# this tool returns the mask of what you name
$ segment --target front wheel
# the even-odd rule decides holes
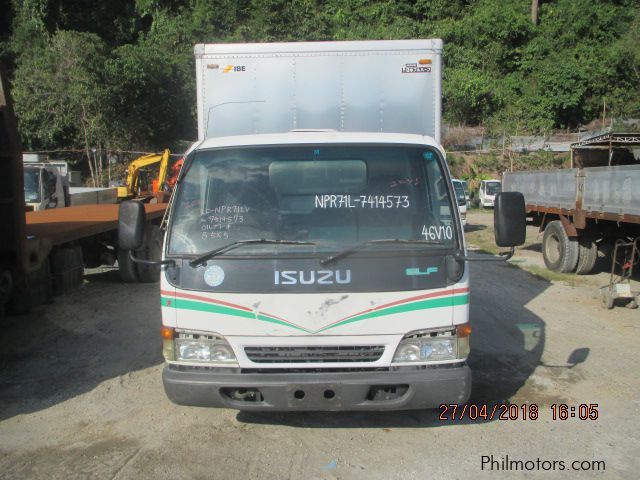
[[[128,250],[118,249],[117,255],[118,267],[119,273],[121,280],[127,283],[136,283],[140,281],[137,270],[136,265],[130,257]]]
[[[142,252],[140,252],[140,257],[147,260],[160,261],[162,256],[163,236],[162,232],[157,225],[149,225],[145,233],[145,245]],[[160,265],[154,265],[136,264],[139,280],[144,283],[153,283],[159,281],[161,269]]]

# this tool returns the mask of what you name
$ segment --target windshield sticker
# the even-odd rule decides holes
[[[433,273],[437,273],[438,271],[438,267],[427,267],[426,270],[420,270],[420,268],[407,268],[404,273],[408,276],[420,276],[429,275]]]
[[[425,225],[423,225],[421,233],[425,238],[425,240],[439,241],[442,240],[452,240],[453,236],[453,229],[451,225],[442,225],[436,226],[432,225],[428,227]]]
[[[415,177],[417,178],[405,178],[394,180],[391,181],[389,185],[391,189],[404,185],[409,186],[419,186],[420,182],[419,178]]]
[[[410,206],[409,195],[359,195],[359,196],[347,194],[325,194],[323,195],[315,195],[315,208],[329,209],[352,208],[390,209],[409,208]]]
[[[227,231],[210,231],[212,232],[203,231],[201,235],[202,240],[211,239],[229,239],[229,232]]]
[[[249,207],[241,205],[227,205],[213,208],[207,211],[200,220],[200,226],[203,240],[208,239],[229,239],[229,232],[233,225],[243,224],[245,221],[245,214],[249,212]]]
[[[249,207],[244,205],[222,205],[224,206],[219,206],[212,209],[207,210],[207,214],[219,214],[217,215],[248,213],[249,211]]]
[[[220,266],[214,265],[206,268],[204,275],[204,279],[205,283],[211,287],[216,287],[222,284],[224,280],[225,276],[224,270]]]

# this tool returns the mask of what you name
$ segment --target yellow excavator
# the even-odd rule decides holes
[[[153,154],[142,156],[134,160],[129,164],[127,174],[126,185],[117,188],[117,192],[118,200],[121,201],[129,199],[151,197],[157,194],[162,188],[166,179],[169,166],[170,151],[166,149],[160,154]],[[141,171],[146,168],[159,162],[159,171],[157,179],[153,179],[153,187],[149,192],[149,181],[141,181]]]

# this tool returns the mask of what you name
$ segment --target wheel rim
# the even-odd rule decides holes
[[[556,235],[550,235],[546,243],[545,250],[546,255],[549,261],[553,264],[557,263],[560,259],[561,255],[560,246],[560,241]]]

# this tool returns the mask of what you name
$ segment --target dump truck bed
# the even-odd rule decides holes
[[[503,175],[503,191],[520,191],[524,195],[528,212],[538,212],[577,216],[581,215],[585,218],[630,223],[640,223],[640,192],[636,187],[640,182],[640,165],[562,169],[549,171],[508,172]]]
[[[85,205],[26,213],[26,232],[28,237],[46,238],[54,245],[58,245],[117,229],[119,205],[115,204],[106,204],[104,205]],[[148,220],[163,216],[167,207],[166,203],[146,204],[145,208]]]

